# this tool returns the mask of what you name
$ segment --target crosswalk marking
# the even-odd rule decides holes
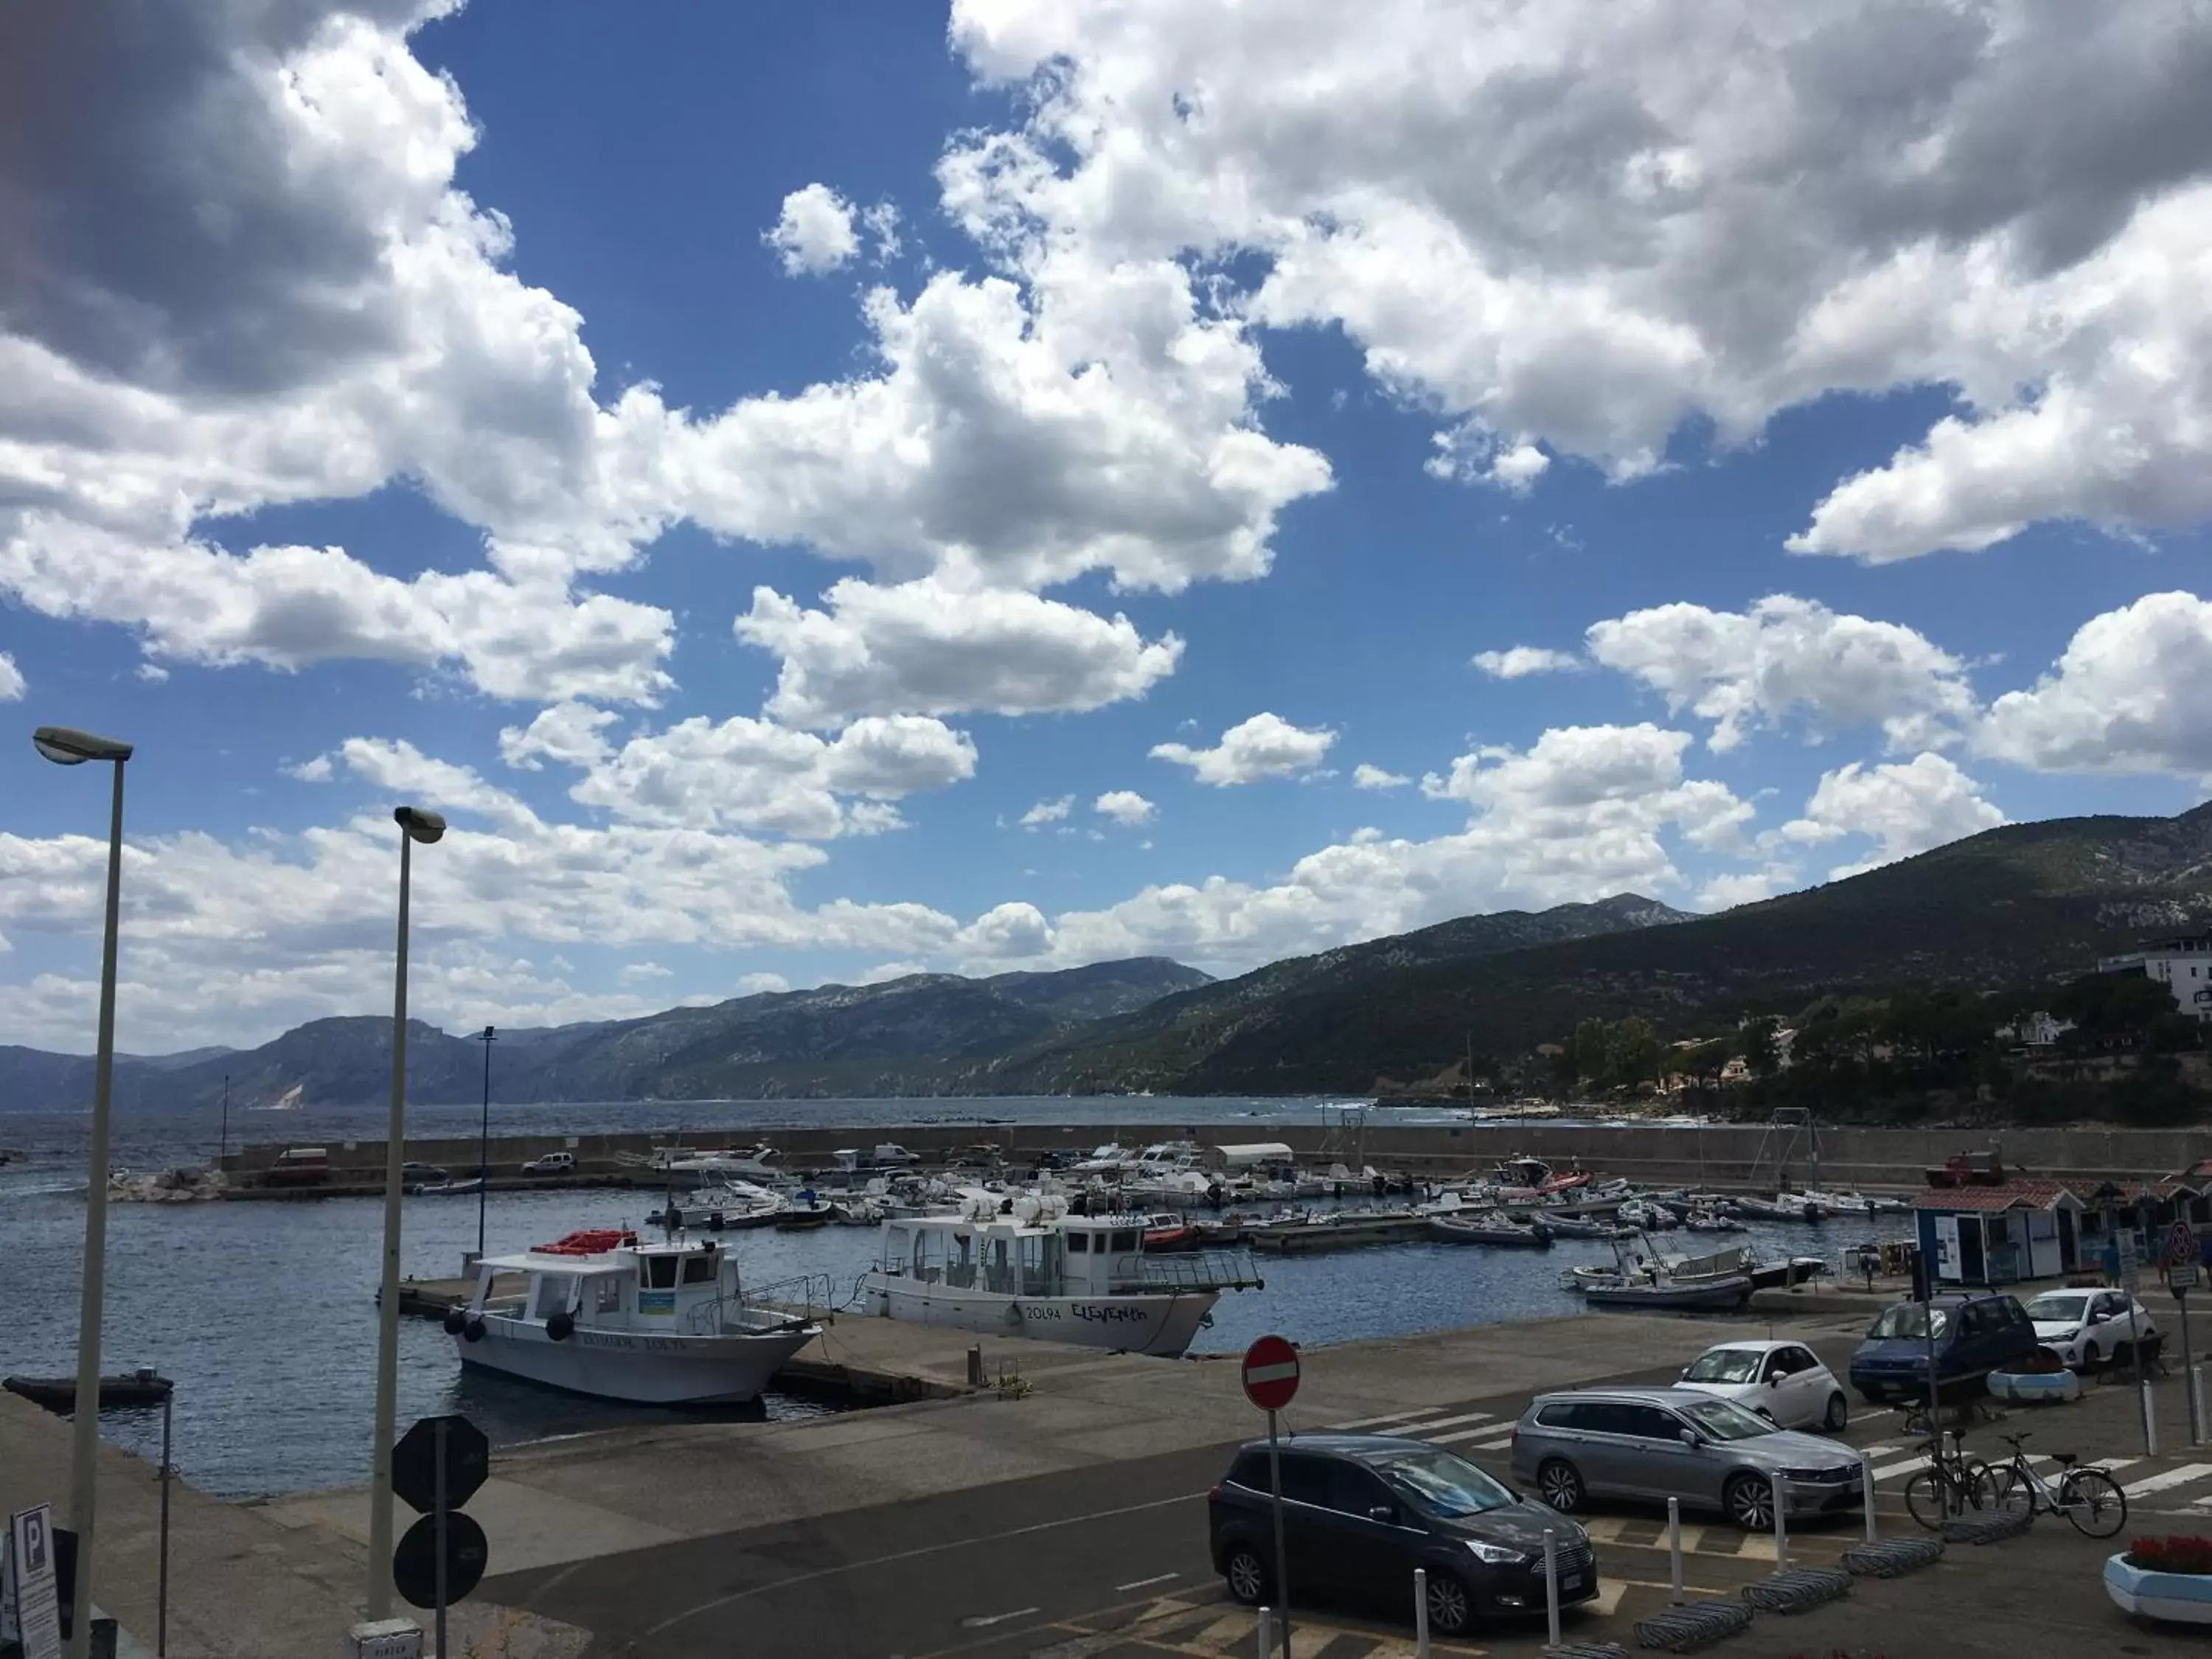
[[[1472,1423],[1495,1423],[1494,1414],[1483,1412],[1474,1412],[1425,1422],[1419,1425],[1420,1433],[1425,1437],[1431,1430],[1448,1428]]]
[[[2127,1488],[2127,1495],[2131,1499],[2190,1483],[2212,1474],[2212,1464],[2192,1463],[2183,1465],[2131,1483]]]
[[[1874,1471],[1874,1478],[1878,1484],[1907,1474],[1913,1470],[1928,1466],[1925,1456],[1917,1455],[1912,1458],[1875,1468]]]
[[[1485,1437],[1497,1437],[1498,1426],[1493,1423],[1481,1427],[1458,1431],[1449,1434],[1424,1437],[1438,1444],[1449,1444]],[[1511,1443],[1510,1433],[1501,1438],[1486,1439],[1480,1449],[1492,1449]]]
[[[1430,1407],[1381,1414],[1377,1416],[1328,1425],[1328,1432],[1347,1432],[1389,1425],[1407,1426],[1412,1419],[1429,1418],[1450,1408],[1442,1407]]]

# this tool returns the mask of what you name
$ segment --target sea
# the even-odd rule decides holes
[[[292,1202],[109,1205],[102,1370],[110,1374],[149,1365],[174,1381],[172,1459],[181,1477],[210,1494],[239,1498],[362,1484],[369,1472],[382,1207],[375,1198]],[[1559,1241],[1544,1255],[1419,1243],[1264,1261],[1265,1290],[1225,1293],[1193,1352],[1233,1353],[1271,1330],[1310,1346],[1577,1312],[1581,1303],[1556,1283],[1564,1267],[1612,1256],[1602,1242]],[[779,1103],[624,1103],[491,1107],[493,1134],[664,1131],[699,1145],[770,1137],[776,1129],[834,1122],[866,1133],[924,1123],[1113,1123],[1210,1126],[1260,1140],[1267,1124],[1325,1123],[1353,1102],[1117,1097]],[[29,1155],[0,1168],[0,1375],[59,1376],[72,1372],[81,1288],[88,1118],[80,1114],[0,1113],[0,1144]],[[467,1413],[501,1446],[663,1420],[802,1417],[837,1408],[823,1401],[774,1394],[749,1407],[672,1411],[573,1398],[459,1368],[451,1340],[434,1322],[400,1322],[399,1422],[447,1411]],[[489,1252],[516,1250],[579,1228],[641,1224],[655,1196],[640,1189],[489,1193],[482,1226]],[[846,1300],[877,1250],[874,1230],[831,1227],[809,1232],[751,1231],[725,1236],[749,1287],[819,1274]],[[216,1111],[118,1114],[112,1126],[110,1164],[143,1173],[210,1161],[226,1129]],[[401,1264],[410,1277],[453,1277],[478,1239],[478,1197],[419,1195],[405,1200]],[[384,1107],[231,1113],[229,1143],[380,1139]],[[1905,1218],[1881,1216],[1853,1223],[1755,1224],[1746,1237],[1765,1250],[1818,1254],[1905,1232]],[[104,1435],[151,1458],[159,1455],[162,1413],[155,1409],[104,1413]],[[477,1132],[478,1106],[411,1108],[410,1137],[466,1137]],[[1389,1111],[1392,1123],[1464,1121],[1448,1108]]]

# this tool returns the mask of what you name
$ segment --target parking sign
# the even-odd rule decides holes
[[[62,1651],[51,1508],[42,1504],[11,1516],[8,1543],[17,1637],[27,1659],[59,1659]]]

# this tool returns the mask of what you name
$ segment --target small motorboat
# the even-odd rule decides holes
[[[773,1224],[781,1231],[811,1230],[826,1225],[835,1216],[836,1206],[820,1198],[811,1189],[802,1189],[783,1201],[773,1213]]]
[[[1738,1274],[1677,1279],[1662,1273],[1650,1279],[1584,1287],[1585,1304],[1591,1307],[1664,1311],[1734,1311],[1746,1305],[1753,1286],[1748,1275]]]
[[[1632,1230],[1647,1231],[1663,1231],[1674,1229],[1680,1224],[1673,1210],[1665,1205],[1650,1199],[1632,1199],[1622,1202],[1617,1212],[1620,1225]]]
[[[1540,1224],[1559,1238],[1608,1240],[1626,1236],[1627,1230],[1602,1219],[1547,1212],[1540,1218]]]
[[[101,1409],[160,1405],[171,1392],[174,1384],[148,1368],[133,1373],[102,1376],[98,1381],[98,1401]],[[77,1384],[75,1376],[47,1377],[10,1376],[0,1380],[0,1388],[52,1412],[68,1414],[75,1410]]]
[[[1550,1223],[1541,1218],[1525,1224],[1495,1211],[1470,1216],[1436,1215],[1429,1218],[1429,1236],[1441,1242],[1513,1248],[1547,1248],[1553,1237]]]
[[[450,1179],[440,1182],[420,1185],[409,1189],[414,1195],[456,1195],[474,1194],[484,1190],[485,1182],[482,1177],[468,1177],[462,1179]]]
[[[1744,1224],[1716,1210],[1693,1207],[1681,1224],[1690,1231],[1703,1232],[1736,1232],[1745,1231]]]

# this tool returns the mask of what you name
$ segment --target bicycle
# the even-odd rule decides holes
[[[1931,1437],[1928,1443],[1929,1467],[1915,1473],[1906,1483],[1904,1494],[1906,1509],[1918,1524],[1931,1530],[1939,1529],[1946,1521],[1964,1514],[1968,1507],[1977,1510],[1994,1508],[2000,1494],[1996,1472],[1981,1459],[1966,1457],[1961,1441],[1954,1452],[1946,1454],[1940,1437]]]
[[[2100,1539],[2112,1536],[2126,1524],[2127,1505],[2124,1491],[2106,1470],[2093,1466],[2078,1466],[2075,1453],[2055,1453],[2051,1455],[2064,1471],[2055,1487],[2031,1466],[2021,1444],[2032,1431],[2003,1437],[2014,1449],[2009,1462],[1991,1472],[1996,1484],[1995,1507],[2003,1511],[2063,1514],[2085,1535]]]

